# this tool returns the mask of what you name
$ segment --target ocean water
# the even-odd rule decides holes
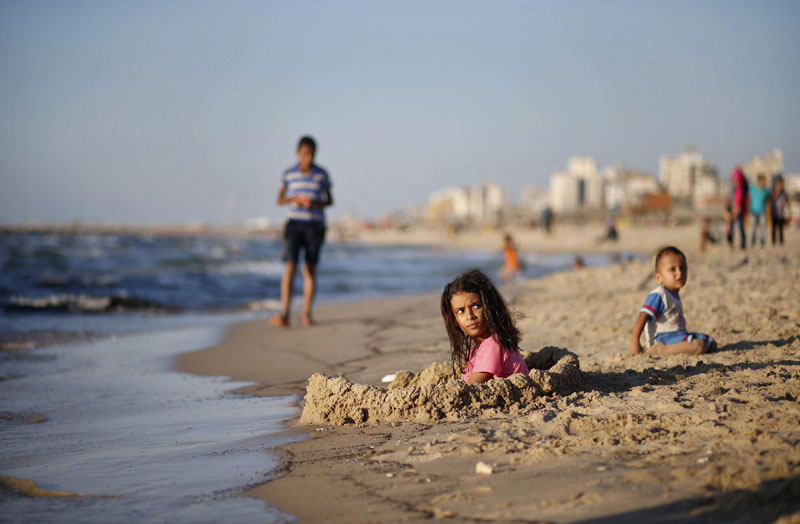
[[[11,522],[281,522],[293,519],[259,500],[239,496],[246,487],[269,480],[278,464],[266,451],[291,439],[282,433],[281,421],[298,414],[295,397],[260,398],[235,395],[229,392],[242,385],[219,377],[201,377],[173,371],[177,354],[214,345],[232,322],[268,316],[277,306],[279,281],[282,273],[281,244],[274,241],[203,237],[162,237],[119,235],[0,234],[0,341],[15,343],[17,349],[0,352],[0,475],[34,480],[44,489],[81,493],[84,497],[60,498],[25,497],[0,489],[0,520]],[[478,267],[495,276],[502,262],[501,252],[459,251],[427,247],[374,247],[332,242],[325,247],[319,271],[319,303],[436,291],[464,269]],[[523,255],[528,278],[571,267],[575,254],[549,255]],[[586,265],[605,264],[613,260],[603,255],[583,256]],[[49,340],[71,340],[70,344],[41,345]]]
[[[164,236],[100,234],[29,234],[0,234],[0,340],[54,333],[103,336],[204,324],[221,315],[233,317],[255,311],[272,312],[279,306],[279,284],[283,269],[279,241],[202,236]],[[318,273],[318,303],[327,303],[437,291],[460,272],[476,266],[494,277],[503,263],[502,254],[498,251],[460,251],[431,247],[397,246],[371,246],[332,242],[325,245]],[[522,255],[527,279],[571,267],[575,254],[538,255],[530,253]],[[607,264],[610,260],[608,255],[583,255],[586,265]],[[303,284],[299,274],[295,291],[300,295]]]
[[[279,463],[265,450],[297,438],[279,434],[284,420],[297,414],[294,397],[265,398],[233,395],[228,391],[244,383],[230,382],[221,377],[201,377],[172,371],[174,357],[184,351],[204,348],[216,342],[224,330],[221,326],[182,328],[20,352],[4,360],[0,385],[0,475],[37,481],[41,488],[86,495],[66,498],[30,497],[0,490],[0,522],[253,522],[284,522],[292,519],[259,500],[238,495],[245,488],[268,480]]]

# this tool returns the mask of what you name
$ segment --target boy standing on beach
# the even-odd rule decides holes
[[[687,354],[701,354],[716,349],[716,343],[713,338],[705,334],[688,332],[679,293],[689,277],[685,255],[677,248],[671,246],[660,249],[655,259],[655,278],[660,285],[649,294],[646,299],[635,324],[629,346],[630,354],[635,355],[643,352],[639,337],[647,324],[647,353],[652,355]]]
[[[288,218],[284,231],[284,241],[283,260],[286,264],[281,283],[281,312],[272,318],[272,323],[284,327],[288,327],[293,285],[301,248],[304,252],[305,263],[303,267],[304,287],[304,297],[303,322],[307,327],[312,324],[312,307],[316,286],[316,269],[326,230],[324,208],[333,204],[330,179],[326,171],[313,163],[316,150],[316,144],[312,137],[303,136],[298,143],[297,151],[298,163],[284,172],[277,201],[279,205],[289,204]]]
[[[757,187],[751,190],[750,201],[750,209],[752,216],[751,239],[751,244],[754,248],[756,244],[756,236],[757,228],[760,228],[760,245],[764,247],[766,240],[766,209],[770,194],[769,190],[766,186],[766,176],[762,173],[757,176]]]

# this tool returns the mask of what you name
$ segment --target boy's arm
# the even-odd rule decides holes
[[[311,201],[308,197],[300,196],[296,196],[286,197],[286,187],[282,187],[279,192],[277,201],[278,205],[283,205],[293,203],[301,207],[311,208]]]
[[[642,353],[642,348],[640,342],[640,337],[646,323],[651,317],[646,313],[640,312],[635,323],[629,345],[629,350],[631,355],[636,355]]]
[[[320,209],[329,206],[333,206],[333,199],[332,194],[330,189],[326,189],[326,196],[325,200],[319,201],[311,201],[309,208],[315,208]]]
[[[277,201],[278,205],[284,205],[293,201],[291,197],[286,197],[286,187],[282,186],[279,192],[278,198]]]

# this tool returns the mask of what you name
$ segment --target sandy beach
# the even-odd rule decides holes
[[[440,419],[339,425],[290,423],[295,431],[308,431],[308,439],[277,449],[283,465],[278,478],[247,492],[306,522],[416,522],[445,517],[457,521],[552,522],[676,522],[800,522],[800,241],[793,230],[785,247],[732,252],[722,245],[697,254],[698,229],[689,226],[665,231],[653,228],[623,230],[620,244],[598,245],[593,240],[603,231],[574,228],[539,242],[538,232],[517,237],[520,250],[563,251],[597,249],[649,252],[668,242],[688,252],[689,282],[681,294],[689,329],[711,333],[718,340],[719,352],[698,356],[628,356],[627,343],[640,305],[655,284],[649,260],[561,273],[503,288],[504,295],[518,315],[523,349],[536,351],[545,346],[564,347],[579,358],[583,381],[569,391],[541,392],[531,400]],[[319,372],[358,384],[385,387],[380,378],[403,369],[417,374],[433,362],[449,361],[449,349],[438,307],[438,294],[318,307],[316,327],[284,330],[259,321],[235,325],[220,345],[179,357],[181,370],[258,383],[239,391],[255,395],[303,394],[309,377]]]

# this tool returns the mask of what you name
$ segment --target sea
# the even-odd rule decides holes
[[[291,522],[295,518],[241,492],[272,478],[280,465],[268,450],[302,437],[285,431],[282,422],[298,414],[298,397],[251,397],[231,393],[245,384],[222,377],[200,377],[175,370],[177,355],[217,344],[232,323],[266,318],[278,308],[282,245],[274,239],[202,235],[27,233],[0,234],[0,477],[0,514],[3,522]],[[504,260],[500,250],[456,250],[433,246],[375,246],[335,241],[326,243],[318,270],[317,304],[436,292],[461,272],[474,267],[496,276]],[[611,264],[619,257],[601,254],[524,254],[520,257],[526,268],[523,278],[533,278],[572,267],[577,255],[587,266]],[[74,496],[37,496],[29,489],[10,489],[11,479],[29,479],[48,492],[65,492]]]

